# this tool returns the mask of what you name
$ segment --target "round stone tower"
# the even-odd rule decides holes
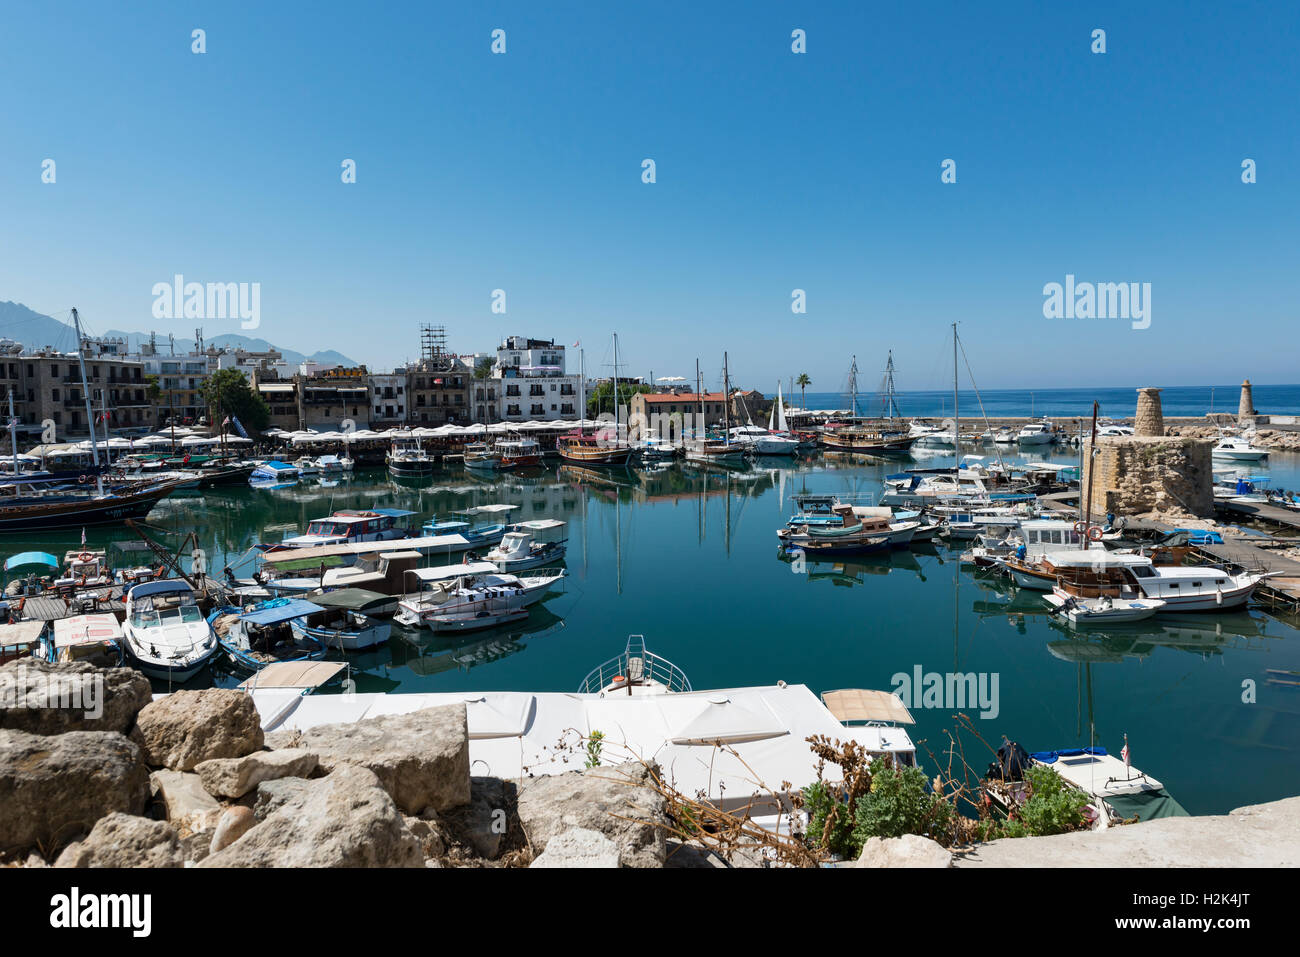
[[[1143,388],[1138,390],[1138,400],[1135,418],[1135,435],[1140,436],[1164,436],[1163,417],[1160,396],[1161,388]]]
[[[1242,382],[1238,416],[1239,420],[1253,418],[1256,414],[1253,404],[1252,386],[1248,378]]]

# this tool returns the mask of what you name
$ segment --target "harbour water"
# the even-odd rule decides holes
[[[528,474],[477,475],[453,465],[418,483],[399,484],[380,469],[365,470],[331,488],[313,482],[275,491],[241,487],[175,495],[149,516],[155,535],[174,548],[194,529],[212,574],[246,557],[252,545],[298,533],[310,520],[350,506],[414,509],[417,521],[470,506],[501,502],[520,505],[511,519],[559,518],[569,522],[568,579],[531,614],[525,626],[446,642],[425,632],[400,632],[380,651],[352,657],[358,691],[573,690],[590,668],[621,651],[629,633],[644,634],[649,648],[682,666],[697,689],[788,682],[822,691],[846,687],[892,688],[895,675],[934,672],[997,676],[997,715],[980,719],[975,703],[963,709],[994,747],[1004,733],[1034,751],[1097,744],[1118,752],[1127,733],[1134,764],[1162,780],[1190,813],[1205,814],[1300,793],[1300,686],[1269,682],[1270,676],[1300,681],[1300,629],[1259,611],[1174,615],[1108,632],[1076,632],[1047,618],[1041,598],[965,569],[944,545],[834,563],[809,563],[804,573],[778,557],[775,531],[792,513],[792,495],[802,491],[854,495],[879,492],[881,477],[911,463],[819,456],[797,462],[779,460],[731,473],[676,465],[658,472],[551,467]],[[931,773],[955,708],[913,707],[922,757]],[[76,531],[4,542],[8,553],[34,548],[61,554],[81,542]],[[1270,468],[1280,484],[1300,487],[1300,457],[1276,454]],[[88,530],[87,545],[101,548],[134,538],[127,529]],[[190,684],[233,685],[237,679],[216,667]],[[966,734],[969,762],[982,772],[989,754]],[[952,458],[918,456],[917,463],[948,464]],[[1255,687],[1255,703],[1242,701],[1249,682]],[[1055,461],[1069,461],[1074,452],[1058,449]]]

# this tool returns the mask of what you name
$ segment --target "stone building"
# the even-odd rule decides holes
[[[1164,436],[1159,389],[1140,389],[1134,435],[1099,437],[1094,448],[1091,442],[1085,444],[1081,494],[1085,503],[1090,503],[1091,518],[1098,520],[1108,514],[1126,516],[1155,511],[1181,513],[1207,517],[1213,514],[1213,490],[1212,442],[1204,439]]]
[[[58,439],[87,437],[90,431],[77,352],[65,353],[46,348],[36,352],[4,357],[5,373],[17,373],[4,381],[14,391],[16,416],[27,431],[39,430],[44,422],[53,423]],[[105,431],[139,433],[152,432],[156,424],[155,406],[149,399],[143,364],[139,359],[127,358],[119,348],[121,341],[84,339],[82,345],[87,382],[97,436]]]
[[[368,429],[370,418],[369,373],[363,365],[355,368],[334,367],[312,375],[295,375],[299,428],[321,431],[341,431],[349,421],[355,430]]]

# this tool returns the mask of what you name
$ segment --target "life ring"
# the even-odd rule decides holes
[[[1083,535],[1087,534],[1088,528],[1088,524],[1083,521],[1077,521],[1073,527],[1074,531],[1079,535]]]
[[[1101,540],[1103,536],[1103,530],[1098,526],[1093,526],[1089,528],[1087,533],[1089,540],[1096,542]]]
[[[78,478],[79,484],[86,484],[88,481],[88,476],[84,474],[80,474]]]
[[[94,557],[91,553],[84,551],[78,554],[77,559],[78,562],[87,562],[92,561]]]

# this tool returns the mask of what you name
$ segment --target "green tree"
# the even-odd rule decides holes
[[[613,396],[613,387],[611,382],[602,382],[595,389],[588,393],[587,402],[587,418],[595,418],[602,412],[613,415],[614,411]],[[637,385],[632,383],[620,382],[618,389],[619,404],[630,411],[630,405],[632,396],[638,393],[652,393],[652,388],[646,385]]]
[[[812,384],[811,378],[805,373],[801,373],[796,380],[796,384],[801,388],[801,408],[806,408],[805,397],[805,393],[806,387]]]
[[[235,415],[248,431],[262,431],[270,422],[270,408],[264,399],[252,389],[247,378],[237,369],[218,370],[204,382],[203,391],[205,403],[213,413],[209,418],[217,428],[226,415]]]
[[[146,388],[146,396],[151,403],[158,405],[163,395],[163,393],[158,375],[149,374],[145,376]]]
[[[484,380],[490,377],[492,371],[495,365],[495,360],[488,358],[482,358],[476,361],[474,372],[474,378],[478,380]]]

